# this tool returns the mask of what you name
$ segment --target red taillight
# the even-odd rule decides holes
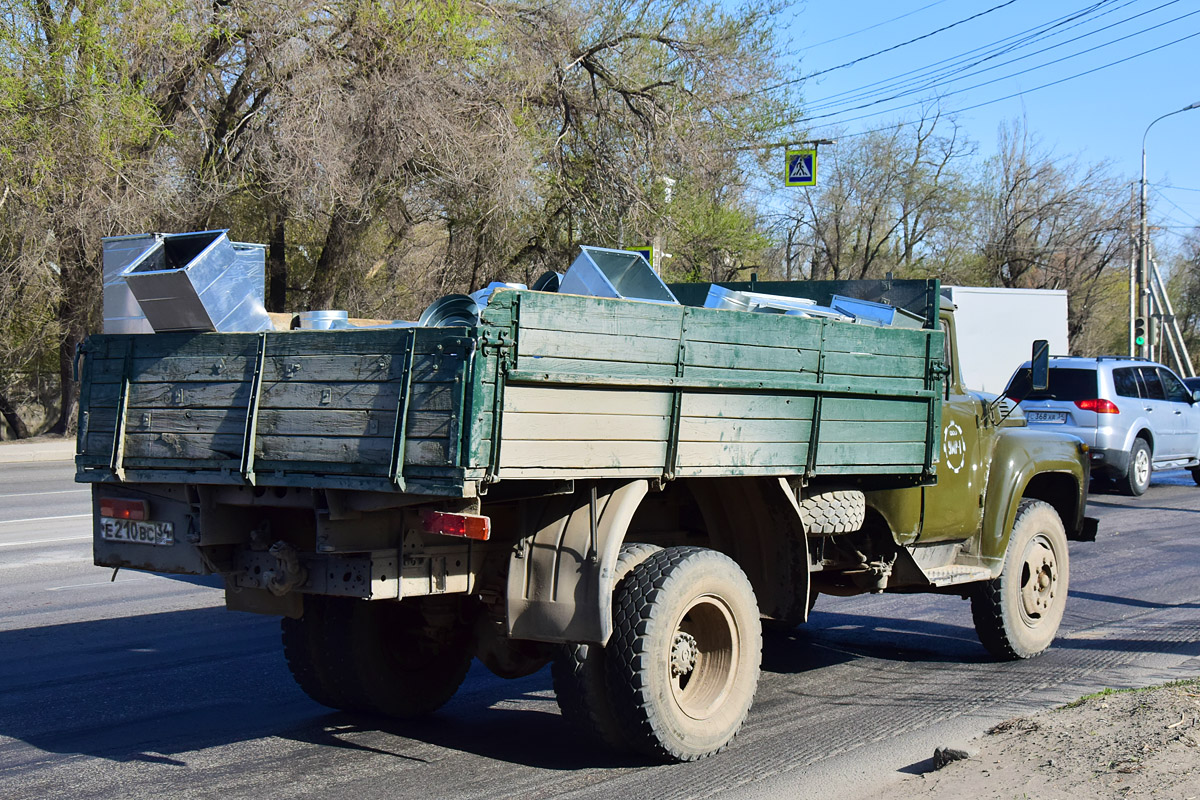
[[[488,540],[490,536],[490,518],[486,516],[465,514],[461,514],[422,510],[422,523],[424,530],[430,533],[467,538],[482,541]]]
[[[1120,414],[1119,409],[1112,401],[1105,399],[1089,399],[1075,401],[1075,405],[1082,410],[1092,411],[1096,413],[1107,414]]]
[[[147,501],[110,498],[99,498],[100,516],[118,519],[135,520],[143,521],[148,519],[147,506]]]

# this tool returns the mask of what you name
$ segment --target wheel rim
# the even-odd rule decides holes
[[[1055,552],[1052,544],[1046,535],[1038,534],[1031,539],[1025,550],[1022,568],[1020,612],[1023,622],[1030,627],[1037,627],[1049,613],[1057,598],[1059,574]]]
[[[1134,474],[1135,480],[1138,486],[1144,486],[1148,484],[1150,476],[1150,456],[1148,451],[1143,447],[1138,447],[1134,454]]]
[[[724,702],[734,685],[739,657],[739,640],[737,623],[727,603],[715,595],[703,595],[693,600],[684,611],[673,633],[668,654],[668,672],[672,698],[682,712],[693,719],[702,720],[711,716]]]

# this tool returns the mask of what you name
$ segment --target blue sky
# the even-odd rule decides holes
[[[876,128],[920,110],[897,107],[942,95],[942,110],[954,113],[983,156],[994,154],[999,124],[1023,116],[1032,132],[1058,157],[1111,162],[1115,173],[1135,183],[1139,176],[1143,133],[1154,118],[1200,100],[1200,0],[807,0],[780,17],[780,36],[806,76],[831,69],[804,82],[803,95],[812,115],[833,112],[835,116],[811,122],[814,137],[830,134],[821,124],[835,123],[848,133]],[[1165,227],[1154,239],[1160,252],[1177,243],[1190,226],[1200,226],[1200,108],[1158,121],[1147,138],[1148,180],[1151,184],[1151,222]],[[897,93],[875,82],[917,79],[926,69],[978,61],[1002,45],[1011,47],[1023,40],[1025,44],[970,68],[958,67],[918,93],[855,110],[830,104],[857,90],[870,93],[848,106],[862,105]]]

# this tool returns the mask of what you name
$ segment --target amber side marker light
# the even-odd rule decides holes
[[[467,538],[480,541],[487,541],[490,536],[490,518],[486,516],[440,512],[428,510],[421,511],[423,529],[428,533]]]
[[[1105,399],[1089,399],[1075,401],[1075,405],[1082,410],[1092,411],[1096,413],[1107,414],[1120,414],[1119,409],[1112,401]]]
[[[111,498],[99,498],[100,516],[118,519],[143,521],[148,519],[147,506],[146,501]]]

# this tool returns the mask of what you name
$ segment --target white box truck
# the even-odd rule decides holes
[[[1016,368],[1027,360],[1033,340],[1044,339],[1049,342],[1050,354],[1069,355],[1067,324],[1068,303],[1066,290],[1014,289],[987,287],[943,286],[943,295],[957,307],[956,324],[962,377],[966,388],[998,394],[1003,391]]]

